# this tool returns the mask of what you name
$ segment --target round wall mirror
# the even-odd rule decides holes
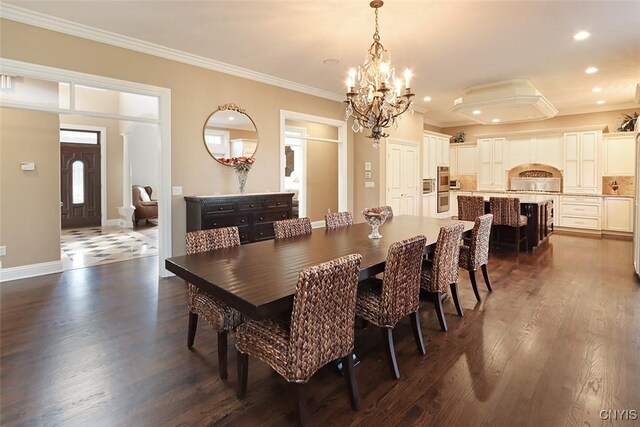
[[[229,165],[232,158],[245,157],[253,157],[257,149],[258,141],[258,134],[256,126],[252,119],[248,116],[244,110],[233,104],[227,104],[221,106],[208,117],[203,130],[203,136],[205,147],[212,157],[222,164]]]

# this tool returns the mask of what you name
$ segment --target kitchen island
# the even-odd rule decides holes
[[[482,195],[485,201],[485,212],[490,213],[490,197],[511,197],[520,199],[521,210],[521,214],[527,216],[527,251],[532,252],[538,249],[548,242],[548,238],[553,232],[553,226],[554,200],[552,196],[546,195],[516,194],[476,194]]]

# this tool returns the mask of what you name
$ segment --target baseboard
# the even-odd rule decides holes
[[[554,232],[558,232],[559,234],[572,235],[586,235],[594,237],[602,237],[617,238],[623,240],[633,240],[633,233],[625,232],[621,232],[609,230],[591,230],[556,226],[554,228]]]
[[[325,222],[324,220],[320,220],[320,221],[311,222],[311,225],[313,229],[318,228],[324,228],[325,226]]]
[[[120,219],[106,219],[102,225],[103,226],[113,226],[124,227],[124,220]]]
[[[20,266],[0,269],[0,282],[10,281],[15,280],[62,272],[63,268],[62,261],[58,260],[59,261],[54,261]]]

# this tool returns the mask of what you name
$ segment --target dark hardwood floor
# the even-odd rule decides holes
[[[430,425],[445,426],[534,425],[538,426],[610,424],[599,419],[600,410],[640,410],[640,285],[633,272],[630,241],[553,235],[549,247],[533,255],[521,254],[519,258],[505,252],[492,255],[488,266],[494,292],[488,295],[480,274],[481,304],[476,302],[467,274],[462,270],[459,287],[465,318],[457,317],[451,301],[444,306],[450,331],[441,332],[431,303],[424,301],[420,312],[427,355],[418,356],[408,317],[396,327],[396,350],[401,376],[397,382],[391,379],[377,327],[356,331],[356,350],[363,362],[355,369],[362,402],[360,413],[352,412],[343,379],[325,368],[314,376],[308,386],[310,421],[316,425]],[[192,352],[186,346],[187,329],[186,290],[181,279],[157,280],[157,259],[145,258],[1,284],[1,295],[1,425],[243,425],[248,426],[293,424],[296,419],[288,386],[282,378],[256,359],[250,359],[247,397],[243,401],[236,399],[236,354],[232,335],[229,340],[229,380],[220,380],[218,374],[215,333],[201,321]]]

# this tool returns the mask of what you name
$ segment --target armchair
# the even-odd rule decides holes
[[[151,199],[152,189],[150,186],[144,186],[134,185],[132,188],[132,203],[135,208],[134,217],[134,224],[137,224],[139,220],[145,219],[145,220],[154,219],[158,217],[158,201]]]

